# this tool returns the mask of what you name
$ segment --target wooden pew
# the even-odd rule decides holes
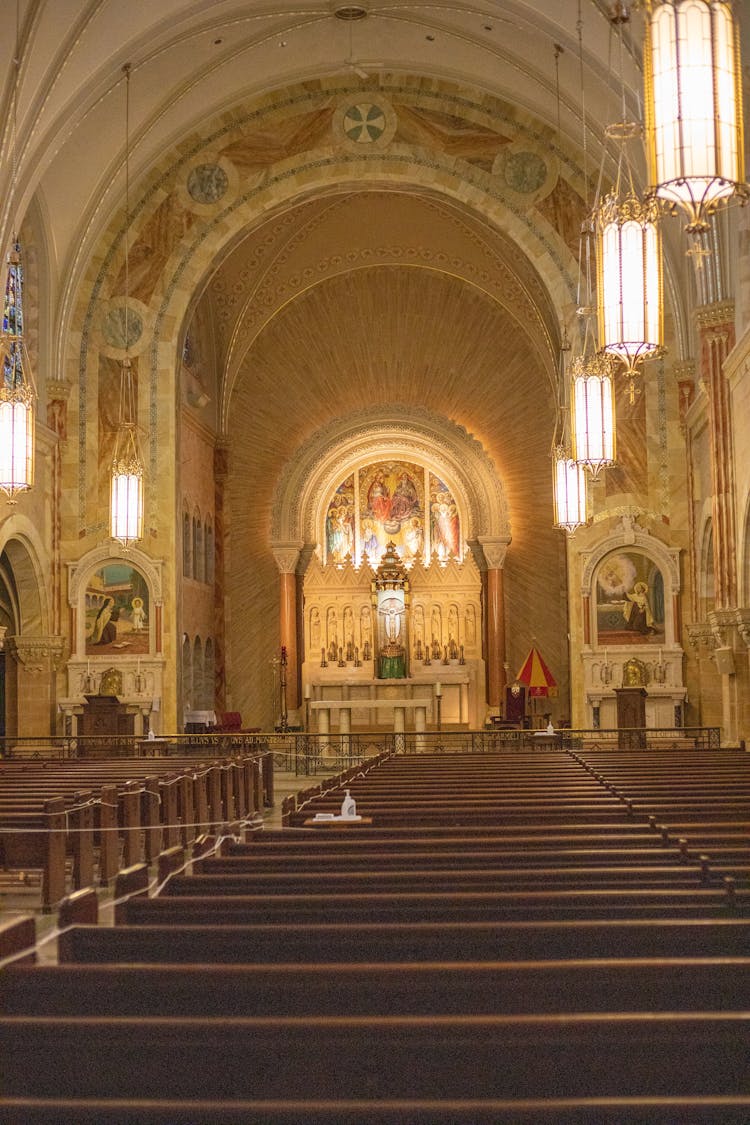
[[[557,960],[587,957],[743,957],[750,948],[750,919],[723,916],[698,919],[655,918],[586,920],[402,922],[264,923],[239,921],[174,924],[168,921],[134,925],[74,926],[59,936],[59,958],[62,963],[191,962],[338,963],[372,961],[483,961],[551,958]]]
[[[0,1016],[0,1085],[4,1096],[22,1096],[32,1089],[36,1097],[214,1099],[226,1096],[228,1079],[235,1099],[339,1099],[345,1091],[364,1098],[625,1098],[633,1096],[715,1096],[719,1082],[723,1095],[747,1095],[747,1061],[750,1056],[750,1017],[740,1013],[585,1013],[546,1016],[360,1016],[299,1018],[278,1016],[196,1018],[187,1016],[109,1017]]]
[[[331,963],[216,965],[12,965],[0,976],[0,1016],[179,1016],[231,1018],[272,1013],[278,1016],[499,1015],[565,1014],[570,1012],[723,1011],[750,1007],[750,957],[627,958],[592,958],[569,960],[389,963],[365,962],[340,964],[332,968]]]

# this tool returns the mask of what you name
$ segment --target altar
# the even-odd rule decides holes
[[[353,730],[424,730],[438,727],[438,695],[440,699],[440,721],[443,726],[471,729],[477,721],[475,701],[477,697],[475,682],[478,669],[464,665],[440,679],[361,680],[353,677],[321,678],[306,686],[306,704],[309,718],[308,727],[320,733],[348,733]],[[441,673],[449,670],[441,668]]]

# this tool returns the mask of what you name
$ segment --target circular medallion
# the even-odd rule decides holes
[[[344,133],[348,139],[359,144],[369,144],[379,140],[382,136],[386,128],[386,116],[384,110],[379,105],[372,103],[361,103],[349,106],[344,115],[342,125]]]
[[[504,176],[506,184],[513,190],[522,194],[528,194],[538,190],[544,184],[547,177],[547,167],[544,161],[538,154],[528,151],[510,153],[504,165]]]
[[[126,308],[123,304],[109,309],[102,321],[102,336],[108,346],[119,349],[125,349],[132,348],[139,340],[143,332],[143,320],[140,314],[131,308]]]
[[[215,203],[221,199],[228,189],[229,181],[227,174],[219,164],[200,164],[192,168],[187,178],[187,190],[194,201],[201,204],[208,204]]]

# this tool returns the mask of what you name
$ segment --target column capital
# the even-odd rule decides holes
[[[707,329],[722,327],[729,325],[734,325],[735,311],[734,301],[723,301],[701,306],[696,309],[696,319],[700,328]]]
[[[50,666],[57,672],[63,661],[65,646],[65,638],[61,636],[20,635],[10,636],[6,635],[4,639],[4,649],[21,665],[29,672],[41,672]]]
[[[511,541],[510,537],[491,537],[479,536],[477,541],[481,548],[488,569],[493,570],[501,570],[503,567],[508,547]]]
[[[304,544],[301,542],[291,542],[272,544],[271,549],[280,574],[294,574],[300,557],[300,553]]]
[[[735,611],[737,630],[742,640],[749,649],[750,647],[750,608],[737,608]]]
[[[695,623],[686,625],[687,636],[691,647],[699,654],[712,652],[716,644],[716,638],[713,630],[710,624],[706,623]]]

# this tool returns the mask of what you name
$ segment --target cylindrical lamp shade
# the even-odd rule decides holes
[[[602,467],[614,464],[616,447],[616,422],[613,381],[613,368],[616,361],[605,353],[598,353],[587,360],[579,356],[571,362],[572,442],[572,460],[590,469],[595,476]]]
[[[606,351],[618,356],[631,371],[637,362],[661,351],[663,331],[661,241],[654,205],[643,202],[631,194],[621,200],[610,194],[605,198],[596,214],[599,345]]]
[[[733,194],[744,180],[742,102],[739,39],[731,0],[647,0],[644,54],[646,142],[651,192],[687,214],[689,232],[706,229],[706,217],[720,202]]]
[[[133,430],[129,427],[128,432],[122,435],[122,453],[112,463],[110,506],[110,535],[125,545],[143,538],[144,496],[143,466],[138,454]]]
[[[34,423],[33,394],[26,385],[14,388],[0,388],[0,487],[13,503],[16,492],[28,490],[33,484],[34,458]]]
[[[584,467],[571,459],[564,450],[558,449],[554,454],[553,468],[554,526],[572,532],[587,522],[586,477]]]

